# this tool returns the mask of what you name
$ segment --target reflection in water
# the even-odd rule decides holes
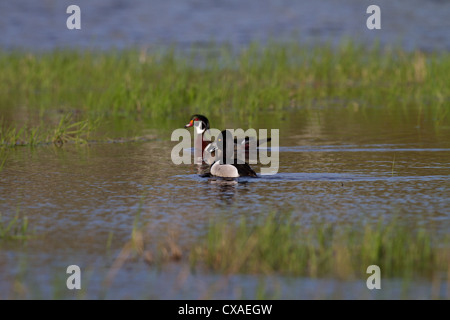
[[[227,204],[231,204],[236,192],[235,188],[238,183],[237,179],[231,178],[225,178],[215,177],[211,176],[210,171],[210,165],[203,162],[203,163],[199,165],[195,164],[193,166],[199,176],[203,179],[207,180],[208,184],[214,187],[211,189],[218,199],[224,200]]]
[[[238,180],[231,178],[232,179],[220,178],[211,178],[207,181],[214,187],[213,189],[217,195],[219,199],[223,200],[227,204],[231,204],[236,194],[236,188],[238,184]]]
[[[203,164],[194,164],[193,166],[195,167],[197,174],[203,177],[209,177],[210,175],[210,165],[203,162],[201,163]]]

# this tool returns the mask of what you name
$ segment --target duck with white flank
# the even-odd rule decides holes
[[[239,161],[234,150],[232,134],[227,130],[223,130],[218,137],[216,142],[211,143],[206,150],[211,153],[215,152],[216,160],[211,166],[210,173],[213,176],[228,178],[234,178],[244,176],[257,177],[257,175],[250,166],[249,164],[243,161]]]

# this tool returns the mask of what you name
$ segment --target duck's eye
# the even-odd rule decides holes
[[[222,139],[218,139],[219,142],[223,140]]]

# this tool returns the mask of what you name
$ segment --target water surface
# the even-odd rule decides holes
[[[0,211],[5,219],[11,219],[17,211],[26,216],[37,237],[24,244],[13,242],[2,243],[0,254],[0,298],[19,296],[66,297],[70,292],[59,287],[65,283],[65,268],[74,263],[89,271],[88,297],[133,298],[254,298],[259,289],[270,297],[293,298],[357,298],[446,297],[445,282],[434,284],[418,279],[405,288],[398,279],[390,279],[384,292],[370,293],[365,287],[365,279],[348,281],[332,279],[294,279],[248,275],[225,276],[208,272],[193,274],[183,262],[164,267],[161,272],[140,260],[128,262],[121,268],[108,290],[102,291],[102,284],[120,250],[130,238],[133,222],[138,214],[146,229],[147,246],[153,246],[173,232],[184,247],[196,242],[205,232],[207,223],[214,217],[237,222],[242,216],[255,218],[273,211],[290,212],[298,223],[331,223],[337,225],[350,225],[356,222],[377,223],[381,217],[387,221],[396,216],[403,224],[420,225],[440,235],[448,234],[450,213],[450,142],[447,128],[437,129],[430,123],[425,123],[419,128],[415,123],[405,122],[388,132],[382,125],[369,126],[370,119],[357,115],[350,125],[339,127],[340,116],[325,122],[313,117],[306,118],[298,110],[286,120],[261,121],[256,127],[280,128],[280,168],[276,175],[256,178],[240,178],[236,184],[225,184],[199,177],[195,165],[173,165],[170,159],[170,152],[175,143],[170,141],[170,129],[160,129],[157,138],[144,142],[114,143],[93,143],[88,146],[67,145],[61,148],[46,146],[31,148],[17,148],[10,152],[4,168],[0,175]],[[14,286],[17,281],[25,283],[28,289],[23,293]],[[109,236],[113,235],[111,246],[107,245]],[[236,127],[246,127],[242,121]]]
[[[372,44],[375,39],[379,39],[382,44],[399,45],[408,50],[417,48],[428,51],[442,51],[450,49],[450,19],[450,1],[415,0],[379,1],[344,0],[336,1],[331,0],[311,1],[280,0],[219,1],[197,0],[180,1],[110,0],[79,0],[75,3],[81,8],[81,30],[68,30],[66,26],[67,17],[66,8],[75,2],[66,0],[61,1],[51,0],[41,1],[18,0],[14,1],[1,1],[0,6],[0,26],[2,33],[0,40],[0,47],[9,48],[24,48],[28,50],[45,50],[64,47],[81,48],[100,48],[107,49],[134,46],[142,47],[175,46],[185,49],[194,44],[207,46],[212,41],[219,43],[227,43],[237,47],[246,46],[253,41],[264,42],[270,39],[283,40],[297,40],[303,43],[328,42],[336,44],[343,38],[350,38],[357,42]],[[377,4],[381,9],[381,30],[367,30],[366,21],[369,16],[366,12],[367,6]]]

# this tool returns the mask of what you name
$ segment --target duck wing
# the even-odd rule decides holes
[[[245,163],[241,164],[233,164],[233,166],[235,166],[237,168],[239,176],[246,176],[257,177],[257,175],[253,169],[252,169],[248,163]]]

